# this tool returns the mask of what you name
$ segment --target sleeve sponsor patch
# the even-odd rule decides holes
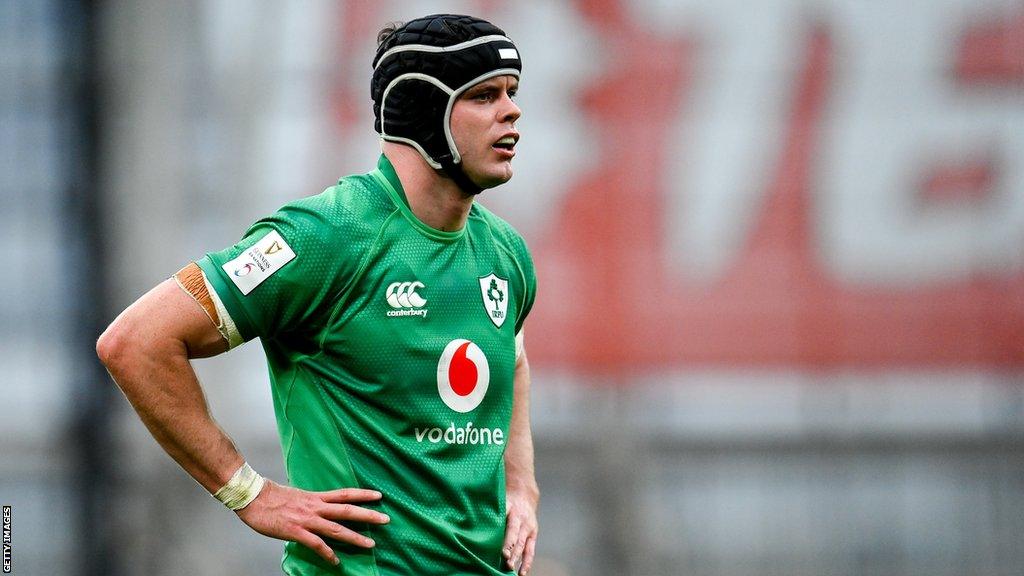
[[[276,230],[270,232],[236,258],[222,265],[223,270],[243,295],[247,295],[264,281],[278,271],[286,264],[295,258],[295,254]]]

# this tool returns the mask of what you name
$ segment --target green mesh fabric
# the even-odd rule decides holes
[[[400,182],[383,156],[375,173],[347,177],[321,194],[290,203],[271,216],[254,224],[239,243],[198,262],[246,340],[260,337],[267,356],[277,423],[290,484],[315,491],[355,486],[380,490],[385,496],[377,508],[391,516],[390,525],[351,527],[375,539],[378,547],[369,552],[332,542],[343,562],[333,568],[299,545],[287,544],[282,567],[287,574],[395,575],[402,574],[504,574],[500,549],[504,534],[504,451],[511,417],[515,338],[532,304],[536,285],[532,261],[522,239],[509,225],[476,203],[464,228],[455,234],[435,231],[416,219],[403,200]],[[245,296],[223,266],[275,229],[296,255]],[[507,307],[496,320],[485,305],[486,297]]]

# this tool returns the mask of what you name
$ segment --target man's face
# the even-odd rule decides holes
[[[483,188],[490,188],[508,181],[512,176],[511,160],[515,156],[514,147],[520,136],[513,125],[522,113],[513,100],[518,87],[518,79],[513,76],[506,75],[489,79],[474,85],[463,93],[454,104],[451,117],[451,132],[462,159],[463,170],[474,183]]]

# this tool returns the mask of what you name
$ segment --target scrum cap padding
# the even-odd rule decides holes
[[[401,142],[414,146],[434,169],[458,164],[461,160],[450,131],[450,114],[455,101],[466,89],[483,80],[500,75],[520,76],[521,64],[515,45],[500,29],[486,21],[469,16],[449,15],[434,15],[411,21],[394,32],[382,42],[373,61],[374,72],[371,84],[371,95],[374,101],[375,129],[385,140]]]

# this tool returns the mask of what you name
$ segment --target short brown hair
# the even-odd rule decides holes
[[[377,41],[378,47],[390,36],[399,29],[404,26],[405,22],[394,21],[386,24],[377,34]]]

